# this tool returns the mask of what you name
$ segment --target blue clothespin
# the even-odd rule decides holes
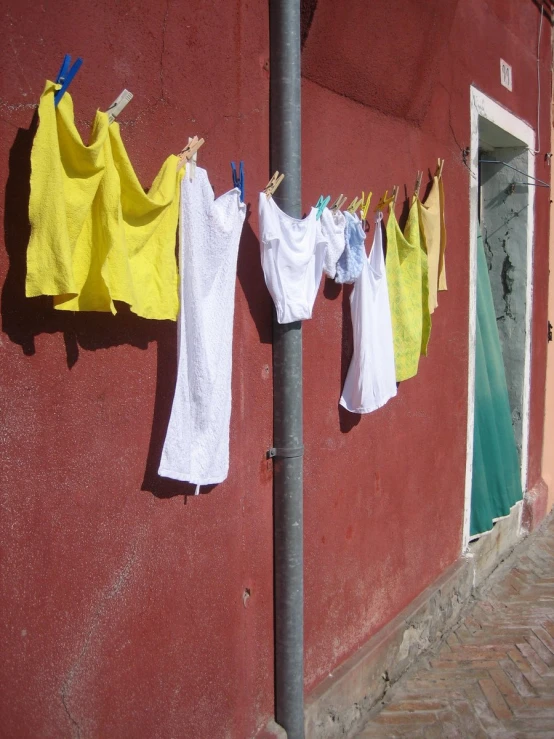
[[[237,172],[235,162],[231,162],[232,173],[233,181],[233,186],[240,190],[241,196],[240,195],[241,202],[244,202],[245,191],[244,184],[244,162],[241,160],[239,163],[239,172],[237,176]]]
[[[62,63],[60,70],[56,79],[56,83],[62,85],[60,89],[55,93],[54,98],[55,107],[57,107],[63,95],[69,86],[82,64],[82,58],[77,58],[70,69],[71,58],[70,54],[66,54]]]
[[[323,196],[320,196],[320,197],[315,207],[316,207],[317,211],[316,215],[316,219],[320,219],[323,212],[323,211],[330,201],[330,196],[327,196],[324,200]]]

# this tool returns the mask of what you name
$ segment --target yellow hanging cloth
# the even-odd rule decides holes
[[[172,154],[165,162],[147,195],[138,181],[121,140],[118,123],[109,124],[107,113],[97,111],[91,133],[91,144],[85,147],[74,123],[73,101],[67,91],[55,109],[54,92],[60,87],[48,80],[39,105],[39,124],[31,155],[31,192],[29,208],[31,235],[27,253],[26,296],[51,295],[57,310],[117,312],[113,300],[125,301],[137,315],[147,318],[176,320],[178,309],[178,277],[175,251],[179,204],[179,184],[184,172],[176,169],[178,158]]]
[[[429,332],[429,323],[424,328],[422,271],[427,269],[426,256],[418,243],[413,244],[406,239],[399,227],[392,204],[390,204],[386,232],[387,238],[386,271],[391,312],[395,356],[396,378],[397,382],[407,380],[417,374],[419,359],[425,339]],[[410,230],[414,227],[410,223]]]
[[[412,201],[404,231],[404,238],[421,253],[421,292],[422,302],[421,306],[422,314],[422,330],[421,355],[427,356],[427,352],[431,329],[431,319],[429,305],[429,282],[428,257],[425,251],[425,241],[421,223],[419,217],[419,202],[415,197]]]
[[[121,192],[121,232],[118,237],[124,239],[126,250],[125,256],[115,250],[109,254],[105,270],[105,277],[112,299],[126,301],[137,315],[147,318],[176,320],[179,306],[178,291],[178,274],[176,258],[176,237],[179,209],[180,183],[184,173],[184,168],[177,172],[178,157],[171,155],[167,158],[147,194],[137,178],[121,138],[119,125],[115,122],[108,127],[114,164],[120,180]]]
[[[39,125],[33,144],[31,156],[31,189],[29,207],[31,234],[27,252],[26,296],[31,297],[42,295],[53,295],[56,307],[77,310],[115,311],[100,273],[100,266],[107,246],[105,240],[95,238],[96,249],[94,255],[91,246],[95,233],[93,212],[117,212],[119,194],[112,190],[110,202],[101,202],[108,193],[102,186],[105,172],[106,154],[109,147],[107,114],[97,111],[92,129],[90,146],[85,146],[74,124],[73,102],[69,93],[65,93],[56,109],[53,96],[60,85],[47,81],[39,103]]]
[[[425,204],[418,200],[418,206],[419,216],[424,238],[424,247],[428,256],[429,274],[429,310],[432,314],[438,305],[437,290],[447,290],[445,270],[445,258],[446,234],[444,212],[444,193],[442,177],[434,176],[433,183]]]

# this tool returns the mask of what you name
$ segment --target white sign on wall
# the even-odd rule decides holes
[[[500,60],[500,64],[501,84],[505,87],[510,91],[512,91],[512,67],[508,63],[501,59]]]

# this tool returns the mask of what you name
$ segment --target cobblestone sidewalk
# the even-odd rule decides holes
[[[376,709],[357,739],[405,737],[427,739],[482,738],[545,739],[554,737],[554,518],[552,514],[545,524],[520,545],[477,594],[475,604],[441,647],[418,661],[390,690],[380,709]]]

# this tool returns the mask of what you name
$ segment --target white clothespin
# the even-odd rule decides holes
[[[109,107],[106,112],[107,112],[110,124],[113,123],[116,118],[133,98],[133,94],[125,88],[116,99]]]

